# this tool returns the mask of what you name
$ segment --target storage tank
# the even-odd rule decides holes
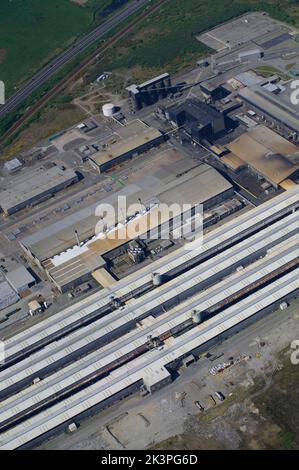
[[[104,117],[111,117],[115,114],[116,110],[116,108],[114,104],[113,103],[110,103],[103,105],[102,109]]]
[[[194,309],[193,311],[192,309],[191,316],[192,319],[194,324],[195,323],[198,324],[202,322],[202,315],[200,311]]]
[[[154,286],[160,286],[163,282],[163,276],[159,273],[155,272],[157,273],[152,273],[152,281]]]

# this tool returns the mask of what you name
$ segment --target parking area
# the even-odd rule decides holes
[[[257,12],[253,13],[247,14],[233,20],[225,23],[197,37],[198,40],[214,50],[219,51],[225,48],[231,48],[256,39],[266,33],[274,33],[274,36],[277,36],[288,31],[287,27],[283,26],[277,21],[265,14]]]

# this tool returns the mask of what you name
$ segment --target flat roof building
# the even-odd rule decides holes
[[[299,169],[299,148],[270,129],[263,125],[259,125],[251,128],[231,143],[225,146],[232,153],[230,153],[221,158],[235,169],[238,169],[245,165],[250,166],[253,170],[266,179],[272,184],[277,187],[281,182],[295,174]]]
[[[9,173],[13,173],[17,171],[21,168],[22,168],[23,164],[17,157],[14,158],[8,161],[4,164],[4,169]]]
[[[43,264],[43,268],[50,279],[60,292],[64,293],[72,289],[89,280],[90,280],[92,272],[96,271],[106,266],[106,262],[99,253],[94,250],[90,250],[84,247],[79,254],[73,254],[73,256],[68,257],[68,252],[59,253],[59,255],[47,260]]]
[[[18,294],[14,291],[7,281],[3,281],[1,282],[0,283],[0,310],[1,310],[10,306],[11,305],[15,304],[20,298]]]
[[[90,156],[89,160],[93,167],[97,169],[101,173],[110,169],[114,166],[123,162],[153,147],[161,144],[164,140],[164,135],[158,130],[152,127],[151,127],[139,120],[137,120],[132,122],[119,132],[120,136],[120,140],[118,140],[114,143]]]
[[[36,204],[46,198],[50,197],[57,192],[78,181],[78,175],[71,169],[69,169],[57,162],[50,162],[42,165],[37,168],[31,169],[25,169],[19,174],[11,178],[3,183],[4,188],[0,192],[0,206],[5,214],[10,215],[25,208]]]
[[[299,140],[299,134],[298,105],[292,104],[291,97],[292,90],[291,85],[292,81],[279,85],[264,81],[264,82],[243,89],[239,91],[239,95],[251,108],[272,121],[274,120],[280,130],[288,132],[294,132],[296,135],[294,140]]]
[[[29,313],[32,317],[33,316],[39,313],[43,313],[42,312],[44,308],[44,307],[38,300],[34,299],[35,300],[31,300],[28,304]]]
[[[66,218],[24,239],[20,243],[27,256],[43,270],[44,270],[59,290],[65,291],[83,282],[87,281],[93,272],[105,267],[105,261],[104,256],[135,238],[169,222],[169,214],[165,219],[155,218],[154,210],[162,204],[170,206],[175,202],[181,207],[185,204],[195,205],[202,204],[205,209],[209,208],[232,196],[234,192],[232,185],[213,168],[204,164],[195,168],[191,168],[178,177],[176,173],[172,174],[173,169],[169,169],[163,184],[158,177],[151,175],[146,176],[137,183],[128,185],[121,190],[103,199],[103,204],[111,204],[115,209],[115,213],[118,214],[118,196],[125,196],[128,213],[122,216],[125,217],[136,215],[136,204],[140,209],[140,215],[137,226],[132,227],[133,220],[124,223],[124,219],[116,221],[123,226],[117,229],[114,237],[108,236],[96,236],[96,226],[100,221],[100,217],[94,214],[101,201]],[[141,210],[145,206],[154,207],[151,211],[152,218],[148,219],[148,213],[141,216]],[[109,233],[110,228],[114,227],[115,221],[107,216],[104,221]],[[131,205],[135,207],[134,214],[128,212]],[[77,229],[79,239],[79,246],[74,233]]]
[[[5,275],[8,282],[15,291],[19,294],[23,292],[34,285],[36,282],[36,280],[24,266],[21,266],[9,272]]]
[[[224,131],[226,127],[224,115],[211,106],[197,99],[187,99],[186,101],[176,106],[167,109],[166,115],[168,118],[174,125],[179,127],[184,125],[189,131],[193,138],[198,139],[205,138],[209,138]]]

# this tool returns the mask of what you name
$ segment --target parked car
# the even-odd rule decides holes
[[[201,405],[199,401],[194,401],[194,405],[198,408],[203,412],[204,411],[204,407]]]
[[[222,392],[218,391],[214,393],[216,394],[215,395],[220,401],[224,401],[226,397],[225,396]]]

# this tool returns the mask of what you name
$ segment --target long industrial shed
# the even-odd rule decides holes
[[[145,352],[142,348],[146,348],[149,336],[158,337],[192,325],[193,320],[190,314],[196,307],[201,312],[215,313],[243,295],[245,287],[248,293],[256,289],[257,285],[263,285],[276,277],[278,272],[282,273],[287,271],[299,261],[299,249],[296,235],[273,249],[269,255],[259,260],[240,272],[235,273],[218,284],[211,287],[207,290],[176,306],[164,314],[145,323],[141,329],[139,324],[135,329],[118,339],[109,343],[95,352],[90,354],[62,369],[58,368],[58,372],[52,374],[38,383],[2,402],[0,412],[0,431],[5,425],[5,421],[9,419],[15,422],[21,418],[21,413],[26,411],[29,415],[37,405],[47,399],[49,404],[50,396],[54,400],[57,396],[53,389],[62,381],[62,374],[65,387],[71,387],[95,377],[95,371],[99,375],[107,372],[107,366],[119,366],[129,353],[137,355]],[[41,377],[42,363],[34,365],[34,359],[26,360],[18,373],[11,367],[9,379],[4,382],[7,388],[11,387],[12,383],[19,384],[19,380],[31,374],[35,367],[35,376]],[[68,351],[64,349],[63,353],[67,355]],[[18,413],[15,412],[17,406]]]
[[[86,323],[93,321],[106,314],[111,312],[111,296],[121,299],[128,300],[147,291],[151,283],[151,273],[156,271],[168,278],[174,277],[178,274],[187,270],[204,260],[224,250],[249,235],[270,224],[295,210],[299,208],[299,188],[295,188],[283,194],[229,222],[208,234],[204,239],[204,244],[194,245],[187,250],[182,248],[167,256],[155,263],[120,281],[113,287],[97,293],[82,301],[65,309],[40,323],[10,338],[5,341],[7,364],[23,355],[41,347],[71,331],[81,327]]]
[[[67,428],[70,423],[79,421],[143,387],[151,392],[172,380],[172,371],[180,365],[184,357],[192,353],[196,355],[241,329],[249,323],[276,309],[283,300],[290,301],[298,295],[299,281],[299,190],[295,188],[256,208],[208,234],[204,239],[203,247],[198,240],[193,244],[194,251],[179,250],[118,283],[113,289],[106,289],[7,340],[6,344],[7,360],[0,370],[0,448],[7,449],[32,447],[54,434]],[[154,286],[150,280],[153,271],[164,275],[162,285]]]
[[[16,364],[0,372],[0,398],[16,391],[16,383],[19,383],[19,387],[29,385],[35,377],[43,378],[56,368],[64,366],[97,348],[111,341],[135,328],[137,323],[152,315],[156,316],[213,284],[234,271],[237,267],[246,265],[263,255],[275,245],[293,235],[297,241],[299,229],[299,212],[295,212],[252,236],[226,251],[205,262],[166,284],[129,303],[122,311],[118,310],[65,337],[59,341],[55,341],[39,351],[20,361]]]
[[[101,380],[65,400],[56,404],[49,410],[43,411],[26,422],[21,424],[2,434],[0,443],[1,449],[12,449],[25,446],[29,442],[37,439],[43,434],[47,433],[73,419],[80,414],[84,414],[95,407],[99,409],[106,407],[113,397],[121,398],[129,394],[150,376],[154,380],[165,382],[171,375],[165,367],[170,367],[191,351],[198,350],[204,345],[220,336],[224,338],[226,334],[234,328],[240,328],[240,324],[246,321],[254,315],[268,311],[278,305],[282,298],[289,298],[293,295],[298,293],[299,285],[299,268],[276,280],[276,281],[222,312],[206,322],[173,339],[171,343],[164,345],[163,349],[155,349],[121,367]]]

